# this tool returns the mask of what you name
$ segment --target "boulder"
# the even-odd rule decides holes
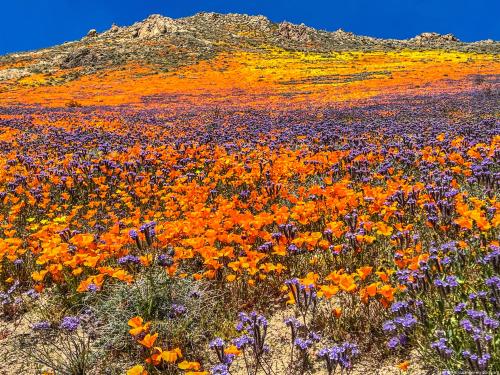
[[[98,36],[98,32],[94,29],[90,29],[92,30],[89,30],[86,36],[88,38],[94,38]]]

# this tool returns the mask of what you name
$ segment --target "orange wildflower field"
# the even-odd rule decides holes
[[[18,373],[75,374],[332,374],[337,372],[369,373],[383,362],[386,373],[459,371],[500,372],[500,242],[500,131],[498,113],[500,61],[497,54],[438,50],[299,52],[264,45],[260,51],[227,52],[166,71],[135,61],[68,79],[79,67],[0,80],[0,344],[5,350],[0,363],[23,364]],[[0,70],[14,69],[7,63]]]

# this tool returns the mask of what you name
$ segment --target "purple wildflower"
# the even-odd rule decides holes
[[[78,317],[74,316],[67,316],[65,317],[64,317],[60,325],[60,328],[69,331],[74,331],[78,328],[80,324],[80,320]]]

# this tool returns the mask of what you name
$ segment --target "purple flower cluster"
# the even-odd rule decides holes
[[[457,288],[459,284],[456,277],[452,275],[448,275],[450,276],[446,276],[444,280],[438,279],[438,278],[434,280],[434,284],[438,289],[441,295],[445,297],[446,296],[452,292],[453,288]]]
[[[462,353],[462,357],[473,371],[484,371],[487,369],[491,359],[491,355],[487,353],[485,353],[481,355],[474,354],[469,351],[463,351]]]
[[[230,375],[229,368],[226,364],[217,364],[210,370],[211,375]]]
[[[392,351],[399,347],[403,347],[408,344],[410,335],[415,326],[419,323],[419,319],[424,323],[426,319],[426,312],[424,304],[421,300],[413,300],[411,299],[407,301],[397,301],[392,304],[391,311],[395,316],[393,319],[385,321],[382,326],[384,332],[389,333],[392,335],[387,344],[387,345]]]
[[[481,259],[480,260],[481,263],[487,265],[491,265],[491,266],[496,274],[500,274],[500,247],[498,246],[492,245],[491,248],[493,250]]]
[[[162,267],[169,267],[173,265],[174,263],[174,259],[166,254],[160,254],[159,256],[158,254],[157,261],[158,265]]]
[[[388,348],[392,350],[396,350],[399,347],[404,347],[408,344],[409,340],[408,338],[409,337],[404,334],[400,334],[396,336],[394,336],[389,340],[387,344]]]
[[[293,343],[297,348],[303,351],[306,351],[313,346],[313,341],[309,339],[305,339],[298,337],[300,338],[296,338]]]
[[[224,348],[225,344],[225,341],[221,338],[214,338],[209,344],[209,348],[212,349]]]
[[[119,258],[117,261],[117,263],[121,265],[130,264],[140,264],[140,260],[139,257],[130,254]]]
[[[79,317],[75,316],[68,316],[64,317],[59,327],[64,330],[69,331],[75,331],[80,325],[81,321]]]
[[[246,333],[237,339],[239,339],[238,343],[243,350],[248,345],[252,350],[255,356],[258,357],[269,350],[269,349],[265,342],[267,334],[268,324],[267,319],[263,316],[255,312],[247,314],[243,312],[239,312],[239,320],[236,326],[236,330],[239,332],[244,332]]]
[[[448,340],[445,338],[439,338],[438,340],[430,344],[431,348],[435,349],[438,353],[443,359],[449,359],[451,358],[453,354],[453,350],[448,347],[447,344]]]
[[[343,370],[347,369],[351,369],[353,365],[352,360],[358,356],[359,356],[360,352],[357,345],[347,342],[331,347],[322,349],[317,353],[317,357],[325,361],[327,369],[329,375],[333,374],[338,366]]]
[[[225,354],[225,341],[221,338],[214,338],[209,344],[210,349],[214,350],[218,358],[219,364],[212,368],[212,374],[222,374],[229,373],[229,368],[232,363],[234,359],[234,354]],[[221,372],[225,370],[227,372]]]
[[[143,249],[143,245],[138,233],[135,229],[133,229],[129,231],[129,237],[136,242],[136,246],[137,246],[139,250],[141,250]]]
[[[318,333],[314,332],[310,332],[307,336],[308,337],[304,338],[298,337],[293,340],[293,345],[302,351],[306,351],[312,347],[314,343],[318,343],[321,339],[321,337]]]
[[[233,339],[232,342],[239,350],[243,350],[248,346],[253,344],[253,340],[250,336],[246,335],[243,335],[239,337]]]
[[[274,244],[273,243],[273,242],[268,241],[258,247],[259,252],[268,253],[272,252]]]
[[[18,288],[20,284],[18,280],[15,280],[5,293],[4,292],[0,292],[0,306],[11,305],[18,305],[22,303],[22,298],[20,297],[14,297],[14,294]]]
[[[283,236],[284,235],[280,232],[275,232],[271,234],[271,238],[278,243],[279,243],[280,240]]]
[[[486,313],[486,311],[470,309],[466,309],[464,318],[460,320],[460,327],[467,333],[474,343],[475,349],[479,355],[487,354],[491,349],[491,343],[498,330],[500,323],[498,320],[491,317]],[[463,308],[459,313],[463,316],[464,312]]]
[[[187,313],[187,308],[183,305],[176,304],[172,304],[171,307],[169,317],[172,319],[182,316]]]
[[[129,232],[129,235],[131,239],[136,240],[139,238],[138,233],[135,229],[131,229]]]
[[[293,244],[288,245],[287,249],[287,253],[290,255],[297,255],[301,254],[305,252],[305,250],[296,246],[296,245],[292,243]]]
[[[417,321],[416,317],[412,314],[409,313],[405,315],[400,317],[397,317],[393,320],[395,324],[401,326],[404,330],[409,329],[416,325]]]
[[[26,295],[32,299],[38,299],[40,296],[40,294],[33,289],[31,289],[26,292]]]

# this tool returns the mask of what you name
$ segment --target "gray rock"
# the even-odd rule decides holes
[[[98,36],[98,32],[94,29],[93,29],[89,30],[89,31],[86,36],[88,38],[94,38]]]

